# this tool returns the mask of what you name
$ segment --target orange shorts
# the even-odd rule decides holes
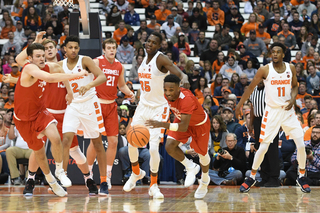
[[[52,114],[54,118],[58,121],[57,126],[57,128],[59,132],[59,133],[62,141],[63,137],[62,130],[64,115],[64,113],[62,114]],[[76,146],[78,146],[78,142],[77,135],[74,135],[74,137],[72,141],[71,147],[69,148],[72,148]]]
[[[190,144],[190,147],[194,149],[196,153],[200,154],[204,156],[208,153],[208,143],[210,135],[210,119],[208,118],[206,122],[203,124],[199,126],[189,126],[186,132],[171,131],[170,130],[168,134],[168,138],[170,137],[184,144],[187,142],[190,136],[192,137],[192,140]],[[176,120],[175,118],[174,123],[176,123],[180,122],[177,118]]]
[[[41,111],[36,119],[37,120],[29,121],[25,121],[17,120],[14,116],[14,121],[17,129],[22,137],[27,143],[29,148],[35,151],[39,150],[43,147],[44,143],[45,143],[44,138],[41,134],[51,123],[55,123],[57,122],[50,112],[45,109],[45,110]]]
[[[117,109],[117,104],[118,103],[114,102],[110,104],[106,104],[100,103],[103,117],[105,130],[106,136],[118,136],[119,130],[118,114]],[[104,133],[101,134],[105,135]]]

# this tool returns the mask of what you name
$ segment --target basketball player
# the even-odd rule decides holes
[[[125,71],[123,66],[121,64],[115,57],[117,49],[117,44],[114,39],[110,38],[105,40],[102,45],[102,48],[104,52],[104,55],[97,57],[94,61],[100,68],[105,75],[107,79],[106,83],[104,83],[96,87],[97,93],[101,107],[102,111],[103,119],[107,137],[108,145],[106,154],[107,158],[107,177],[108,189],[111,189],[111,173],[113,164],[117,150],[118,138],[119,127],[118,122],[117,103],[114,101],[117,97],[117,86],[120,91],[127,95],[131,98],[131,102],[135,100],[135,96],[133,92],[128,88],[125,82],[124,75]],[[96,155],[94,151],[92,143],[91,142],[87,150],[87,154],[89,165],[90,171],[92,170],[92,166],[94,162]]]
[[[89,74],[90,75],[69,80],[69,83],[72,89],[74,99],[71,104],[68,105],[66,109],[62,128],[63,136],[64,168],[67,168],[68,164],[70,147],[75,134],[80,128],[84,133],[84,138],[91,138],[97,155],[100,174],[100,186],[99,195],[108,195],[108,187],[106,181],[106,155],[101,138],[100,133],[104,132],[103,121],[99,101],[96,95],[95,87],[103,83],[107,80],[105,76],[99,68],[90,57],[86,56],[78,55],[80,48],[80,41],[78,37],[74,36],[68,36],[65,41],[65,50],[67,58],[57,63],[62,66],[65,73],[77,73],[78,71],[83,69],[88,70]],[[89,167],[85,161],[85,171],[89,173]]]
[[[62,68],[56,64],[52,63],[45,63],[45,59],[44,46],[38,43],[33,43],[27,49],[27,53],[30,64],[26,64],[23,69],[17,83],[15,93],[15,98],[14,121],[18,130],[23,138],[28,144],[29,148],[33,149],[36,161],[42,170],[50,186],[55,194],[62,197],[66,195],[66,193],[53,176],[50,171],[45,151],[44,142],[41,137],[45,136],[48,137],[52,145],[52,154],[55,160],[56,166],[55,174],[63,186],[67,187],[71,186],[71,182],[65,174],[63,167],[62,144],[56,125],[57,122],[51,114],[46,109],[43,98],[46,82],[54,83],[84,76],[87,72],[84,70],[80,70],[80,72],[73,74],[56,73],[50,74],[50,70],[57,70],[57,72],[63,72]]]
[[[64,82],[52,83],[46,85],[47,87],[44,96],[46,101],[45,102],[47,109],[54,117],[57,121],[57,128],[59,132],[61,138],[63,138],[62,131],[62,126],[64,115],[65,110],[67,106],[66,102],[71,103],[73,98],[72,91],[68,81]],[[90,174],[87,163],[86,158],[79,148],[78,143],[77,136],[74,136],[71,146],[70,150],[70,154],[72,158],[76,161],[77,165],[84,175],[86,185],[89,190],[90,195],[99,193],[97,187]],[[34,43],[38,42],[42,42],[45,48],[45,57],[47,62],[52,62],[57,63],[58,61],[56,56],[57,52],[56,45],[54,41],[47,39],[43,40],[42,37],[45,32],[40,32],[37,37]],[[35,174],[38,168],[37,164],[34,160],[33,153],[29,161],[28,167],[29,169],[29,177],[26,184],[24,192],[25,195],[32,195],[34,187]],[[28,62],[26,59],[26,51],[24,50],[16,57],[16,61],[22,66]],[[53,96],[53,94],[55,98],[49,98]]]
[[[257,170],[262,162],[270,144],[278,132],[280,127],[281,126],[286,134],[290,136],[295,142],[297,149],[297,159],[299,166],[299,178],[297,179],[297,183],[303,192],[310,192],[311,190],[304,177],[305,171],[306,158],[305,147],[303,139],[303,131],[294,110],[293,106],[295,102],[298,91],[296,72],[294,65],[282,61],[285,55],[286,47],[282,44],[277,42],[270,45],[272,62],[260,68],[259,69],[248,88],[244,93],[236,108],[236,116],[240,116],[240,109],[243,104],[248,98],[258,83],[263,79],[265,86],[265,98],[266,106],[261,126],[260,141],[260,146],[255,155],[250,177],[241,185],[240,192],[248,192],[252,186],[256,183],[255,177]]]
[[[145,45],[145,49],[147,54],[139,68],[138,72],[141,89],[140,101],[133,117],[131,125],[145,125],[147,120],[153,120],[165,122],[168,118],[169,114],[168,104],[164,96],[163,87],[161,83],[169,71],[171,73],[176,75],[188,86],[188,77],[164,55],[157,50],[161,47],[162,35],[154,31],[149,37]],[[150,156],[151,184],[150,182],[149,196],[153,196],[153,199],[160,199],[164,198],[163,194],[160,191],[157,184],[157,179],[160,159],[159,150],[159,145],[161,137],[163,136],[164,128],[155,128],[149,130],[150,134],[149,146]],[[127,192],[131,191],[136,185],[136,181],[143,178],[147,173],[139,168],[138,156],[139,154],[138,149],[129,144],[128,149],[130,160],[132,164],[132,174],[122,189]]]
[[[185,169],[191,168],[193,172],[188,172],[185,183],[186,187],[195,183],[195,175],[199,172],[200,168],[197,164],[186,158],[179,146],[180,143],[186,143],[190,137],[192,137],[192,141],[190,145],[199,155],[200,162],[202,170],[202,175],[198,188],[193,196],[199,199],[204,197],[208,191],[207,187],[210,182],[208,171],[209,170],[210,158],[208,154],[208,144],[210,133],[210,120],[207,114],[202,107],[195,96],[190,92],[192,91],[180,87],[180,80],[177,76],[170,74],[164,78],[164,93],[170,108],[176,117],[173,123],[162,122],[151,120],[149,120],[145,123],[152,128],[165,128],[170,130],[168,136],[165,148],[168,154],[181,163],[187,168]]]

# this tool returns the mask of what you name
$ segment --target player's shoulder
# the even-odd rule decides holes
[[[180,90],[179,100],[180,99],[186,99],[184,100],[188,99],[193,98],[194,95],[193,94],[190,90],[186,89],[181,87]]]

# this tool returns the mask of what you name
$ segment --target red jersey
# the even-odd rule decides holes
[[[121,75],[122,71],[122,65],[116,58],[112,64],[106,59],[104,55],[95,58],[99,60],[99,66],[105,75],[107,79],[106,83],[98,86],[96,88],[98,98],[104,99],[107,100],[115,100],[117,97],[117,88],[119,76]]]
[[[38,116],[40,112],[41,112],[46,109],[45,108],[44,100],[43,96],[46,85],[46,82],[42,80],[38,79],[34,84],[29,87],[25,87],[21,86],[21,74],[16,85],[14,102],[15,106],[14,111],[16,118],[23,121],[31,121],[35,120]],[[50,66],[46,65],[45,66],[42,70],[49,72],[49,67]],[[28,63],[23,67],[22,72],[24,68],[24,67],[30,63]]]
[[[189,126],[195,126],[200,123],[201,123],[205,120],[206,116],[204,109],[202,107],[195,96],[193,95],[191,91],[184,88],[180,88],[180,93],[178,99],[173,102],[169,101],[168,102],[170,108],[175,115],[177,119],[181,121],[181,114],[191,114],[191,118],[190,121]]]

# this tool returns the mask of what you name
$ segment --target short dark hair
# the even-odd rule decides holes
[[[69,36],[66,38],[64,44],[65,42],[65,46],[66,44],[67,46],[68,42],[77,42],[80,46],[80,41],[79,37],[71,35],[72,36]]]
[[[180,81],[181,81],[179,77],[173,74],[171,74],[167,75],[164,79],[164,82],[169,82],[174,83],[178,85],[180,85]]]
[[[45,48],[42,44],[38,43],[34,43],[30,45],[27,47],[27,54],[28,56],[32,56],[33,55],[33,51],[36,50],[41,50],[45,51]]]
[[[160,33],[156,32],[153,32],[149,35],[153,35],[159,38],[160,43],[161,45],[163,38],[162,40],[162,35]]]
[[[284,54],[286,51],[286,46],[283,44],[279,42],[276,42],[272,44],[270,48],[272,51],[273,47],[277,46],[281,48],[282,48]]]

